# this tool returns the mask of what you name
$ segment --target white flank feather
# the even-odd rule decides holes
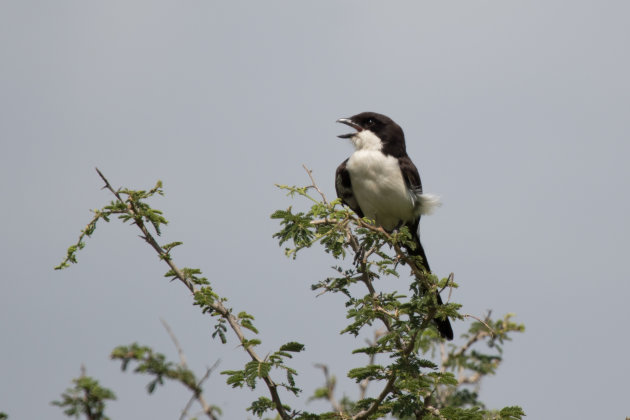
[[[432,214],[436,208],[442,205],[441,201],[439,196],[431,194],[422,194],[418,196],[419,200],[420,208],[420,214],[425,215]]]

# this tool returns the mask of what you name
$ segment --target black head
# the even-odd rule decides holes
[[[336,121],[357,129],[357,133],[350,133],[337,136],[343,138],[352,138],[363,130],[368,130],[375,134],[381,141],[383,145],[383,152],[395,156],[401,156],[406,155],[404,133],[400,126],[387,116],[372,112],[364,112],[348,118],[343,118]]]

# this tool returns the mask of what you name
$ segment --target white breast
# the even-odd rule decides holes
[[[384,155],[378,148],[364,147],[354,152],[347,162],[347,169],[350,175],[353,191],[358,204],[366,217],[373,219],[386,230],[391,230],[395,228],[402,222],[412,221],[416,216],[417,209],[412,198],[412,193],[407,188],[396,158]]]

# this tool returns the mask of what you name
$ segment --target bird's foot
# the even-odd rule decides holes
[[[364,258],[366,253],[365,248],[362,246],[360,246],[357,252],[354,257],[353,264],[353,265],[358,266],[362,263],[364,262]]]

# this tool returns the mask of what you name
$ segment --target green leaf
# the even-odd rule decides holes
[[[64,409],[64,413],[69,416],[77,416],[90,414],[92,419],[97,420],[108,420],[104,413],[107,400],[116,400],[115,394],[110,390],[101,386],[98,381],[90,377],[81,375],[80,377],[73,379],[74,387],[66,390],[61,396],[61,400],[50,403]],[[5,418],[9,417],[5,413]]]
[[[163,245],[162,246],[163,249],[168,253],[174,248],[183,244],[183,242],[173,242]]]
[[[499,414],[500,418],[500,419],[511,420],[521,420],[524,415],[525,417],[525,413],[521,407],[517,406],[509,406],[511,407],[506,407],[500,410]]]
[[[226,381],[228,385],[230,385],[234,388],[238,387],[242,387],[245,379],[244,371],[239,371],[241,370],[236,371],[230,370],[228,371],[222,371],[221,374],[224,375],[228,375],[227,381]]]
[[[242,319],[240,323],[241,326],[257,334],[258,334],[258,331],[253,325],[249,319]]]
[[[275,408],[273,401],[268,398],[264,397],[260,397],[251,403],[251,405],[246,410],[251,412],[258,417],[261,418],[263,414],[267,411],[272,410]]]
[[[296,342],[288,342],[280,347],[280,351],[296,352],[300,352],[304,350],[305,346],[303,344]]]
[[[213,306],[215,302],[219,297],[212,289],[210,286],[206,286],[199,289],[194,295],[195,305],[200,306],[203,313],[210,312],[211,314],[214,310]]]
[[[261,344],[261,340],[255,339],[253,339],[249,340],[245,339],[242,341],[242,345],[245,347],[253,347]]]
[[[376,380],[381,379],[385,379],[386,377],[383,366],[378,365],[366,365],[368,366],[357,368],[351,369],[348,373],[348,377],[356,380],[357,383],[365,379]]]

